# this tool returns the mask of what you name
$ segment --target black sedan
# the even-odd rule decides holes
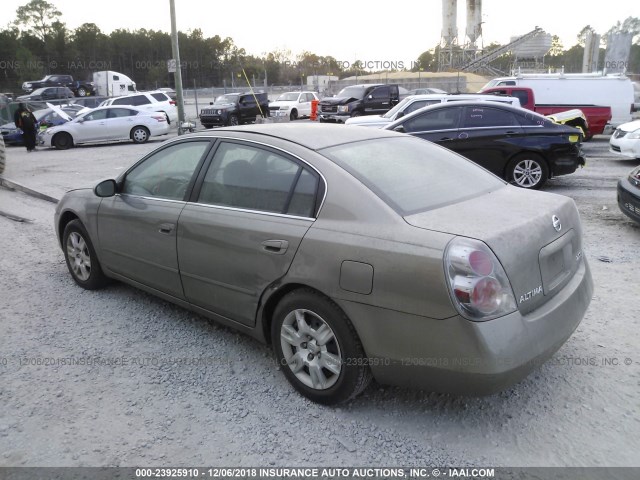
[[[16,101],[20,102],[25,101],[42,101],[60,99],[71,99],[75,97],[74,93],[67,87],[44,87],[38,89],[27,95],[17,97]]]
[[[520,187],[532,189],[539,189],[550,177],[572,173],[585,162],[580,150],[580,132],[575,128],[557,124],[545,117],[530,111],[506,105],[483,102],[460,101],[433,105],[416,111],[388,125],[385,129],[404,132],[441,145],[468,158],[508,181]]]
[[[620,179],[617,186],[617,199],[620,210],[629,217],[639,223],[640,223],[640,166],[637,167],[625,178]]]

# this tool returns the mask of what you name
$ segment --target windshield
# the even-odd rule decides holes
[[[394,107],[383,115],[382,114],[382,118],[386,118],[389,119],[393,118],[396,114],[398,112],[404,109],[404,107],[412,100],[409,96],[401,101]]]
[[[365,90],[363,87],[357,87],[351,86],[353,87],[347,87],[343,89],[338,93],[337,98],[348,98],[363,99]]]
[[[359,180],[397,212],[404,216],[459,202],[504,187],[505,183],[500,179],[469,160],[435,144],[413,137],[399,136],[395,138],[385,138],[344,144],[320,150],[321,153],[331,159]]]
[[[276,101],[297,101],[298,99],[299,93],[295,92],[288,92],[290,93],[285,93],[279,96]]]
[[[218,104],[223,104],[236,103],[238,100],[239,94],[224,94],[226,95],[221,95],[216,98],[215,103]]]

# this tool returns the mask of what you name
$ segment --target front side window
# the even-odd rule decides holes
[[[372,97],[375,99],[385,99],[389,97],[390,96],[390,92],[389,87],[382,87],[375,89],[372,93]]]
[[[88,113],[83,117],[84,121],[90,121],[103,120],[107,118],[107,109],[101,109],[103,110],[98,110],[91,112]]]
[[[204,179],[198,199],[198,203],[226,206],[244,209],[309,217],[313,216],[319,180],[317,175],[294,160],[274,152],[251,146],[225,142],[220,145]]]
[[[404,130],[407,132],[434,131],[456,129],[458,128],[459,120],[462,111],[462,107],[453,107],[451,108],[444,108],[428,111],[406,120],[403,124]]]
[[[174,200],[183,200],[189,183],[202,157],[209,145],[209,141],[190,141],[171,145],[153,154],[132,168],[126,175],[122,189],[123,194],[139,195]]]

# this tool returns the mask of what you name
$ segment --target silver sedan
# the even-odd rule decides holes
[[[394,132],[323,125],[276,124],[225,128],[176,138],[161,145],[117,178],[101,182],[93,188],[69,191],[58,204],[55,215],[56,232],[73,280],[84,289],[98,289],[114,279],[125,282],[272,344],[278,362],[293,387],[313,401],[330,404],[348,400],[363,390],[372,377],[381,383],[476,395],[498,391],[520,380],[563,345],[581,321],[592,297],[593,283],[583,251],[581,226],[575,203],[567,197],[515,188],[465,158],[429,142]]]

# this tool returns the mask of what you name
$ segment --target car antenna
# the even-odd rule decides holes
[[[252,94],[260,112],[260,114],[262,118],[266,118],[264,113],[263,112],[259,102],[255,94],[252,86],[248,79],[248,78],[244,69],[245,68],[242,68],[242,72],[248,85],[250,89],[251,94]]]

